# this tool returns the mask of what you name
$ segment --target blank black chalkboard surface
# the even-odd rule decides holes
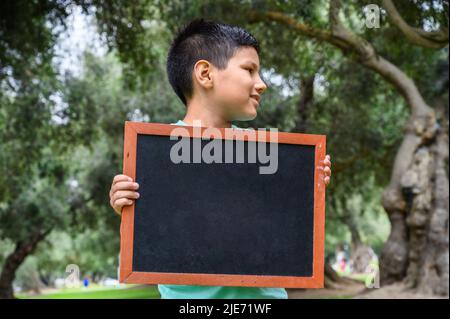
[[[121,220],[120,281],[126,283],[271,287],[296,287],[323,288],[324,262],[325,192],[322,165],[326,152],[326,136],[322,135],[224,128],[214,129],[197,126],[180,126],[168,124],[125,122],[123,173],[139,183],[140,198],[133,205],[124,207]]]

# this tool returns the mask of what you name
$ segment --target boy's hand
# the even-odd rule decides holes
[[[325,175],[324,180],[325,186],[328,186],[329,182],[330,184],[331,172],[331,160],[330,155],[326,155],[325,159],[323,162],[324,166],[325,165],[323,170],[324,170]]]
[[[119,174],[114,177],[111,188],[109,193],[111,206],[117,214],[121,215],[123,206],[133,205],[135,199],[139,198],[139,193],[136,192],[139,186],[137,183],[133,182],[132,178],[123,174]]]

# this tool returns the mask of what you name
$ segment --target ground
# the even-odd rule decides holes
[[[359,294],[354,298],[363,299],[433,299],[444,298],[437,296],[420,293],[418,293],[406,288],[403,284],[394,284],[392,285],[386,286],[379,289],[374,289],[366,290],[363,294]],[[448,299],[448,297],[445,298]]]
[[[421,299],[438,298],[435,296],[415,293],[400,284],[391,285],[377,289],[367,289],[363,283],[355,282],[354,284],[344,285],[337,289],[287,289],[289,299],[391,299]],[[41,295],[23,294],[18,294],[17,298],[48,299],[156,299],[160,298],[156,285],[122,285],[121,287],[115,288],[105,288],[98,286],[94,286],[89,288],[52,289],[43,290]]]
[[[396,284],[383,287],[376,289],[367,289],[363,284],[356,283],[352,285],[346,285],[339,289],[287,289],[289,298],[292,299],[435,299],[441,297],[419,293],[418,293],[406,288],[403,284]]]
[[[346,285],[339,289],[287,289],[289,299],[347,299],[352,298],[365,290],[364,284],[356,283],[352,285]]]

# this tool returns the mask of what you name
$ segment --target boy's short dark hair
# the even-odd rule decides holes
[[[209,21],[202,19],[196,19],[180,30],[171,45],[167,59],[167,71],[169,82],[182,102],[187,106],[187,98],[191,98],[193,93],[192,72],[194,66],[197,61],[203,59],[208,61],[221,70],[226,68],[229,60],[240,47],[253,47],[259,54],[259,45],[255,37],[241,27]]]

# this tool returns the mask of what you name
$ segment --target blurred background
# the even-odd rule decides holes
[[[0,298],[160,298],[155,286],[118,284],[120,219],[109,205],[109,191],[113,176],[122,172],[123,128],[125,120],[170,123],[183,118],[185,108],[170,87],[165,72],[165,58],[174,33],[190,20],[200,17],[242,26],[250,31],[260,42],[262,75],[269,87],[255,121],[234,123],[242,127],[276,127],[281,131],[327,135],[327,154],[331,155],[333,172],[326,198],[326,257],[325,290],[288,289],[289,298],[448,298],[449,281],[448,224],[448,1],[399,0],[395,1],[277,0],[191,0],[187,1],[133,0],[9,0],[0,2]]]

